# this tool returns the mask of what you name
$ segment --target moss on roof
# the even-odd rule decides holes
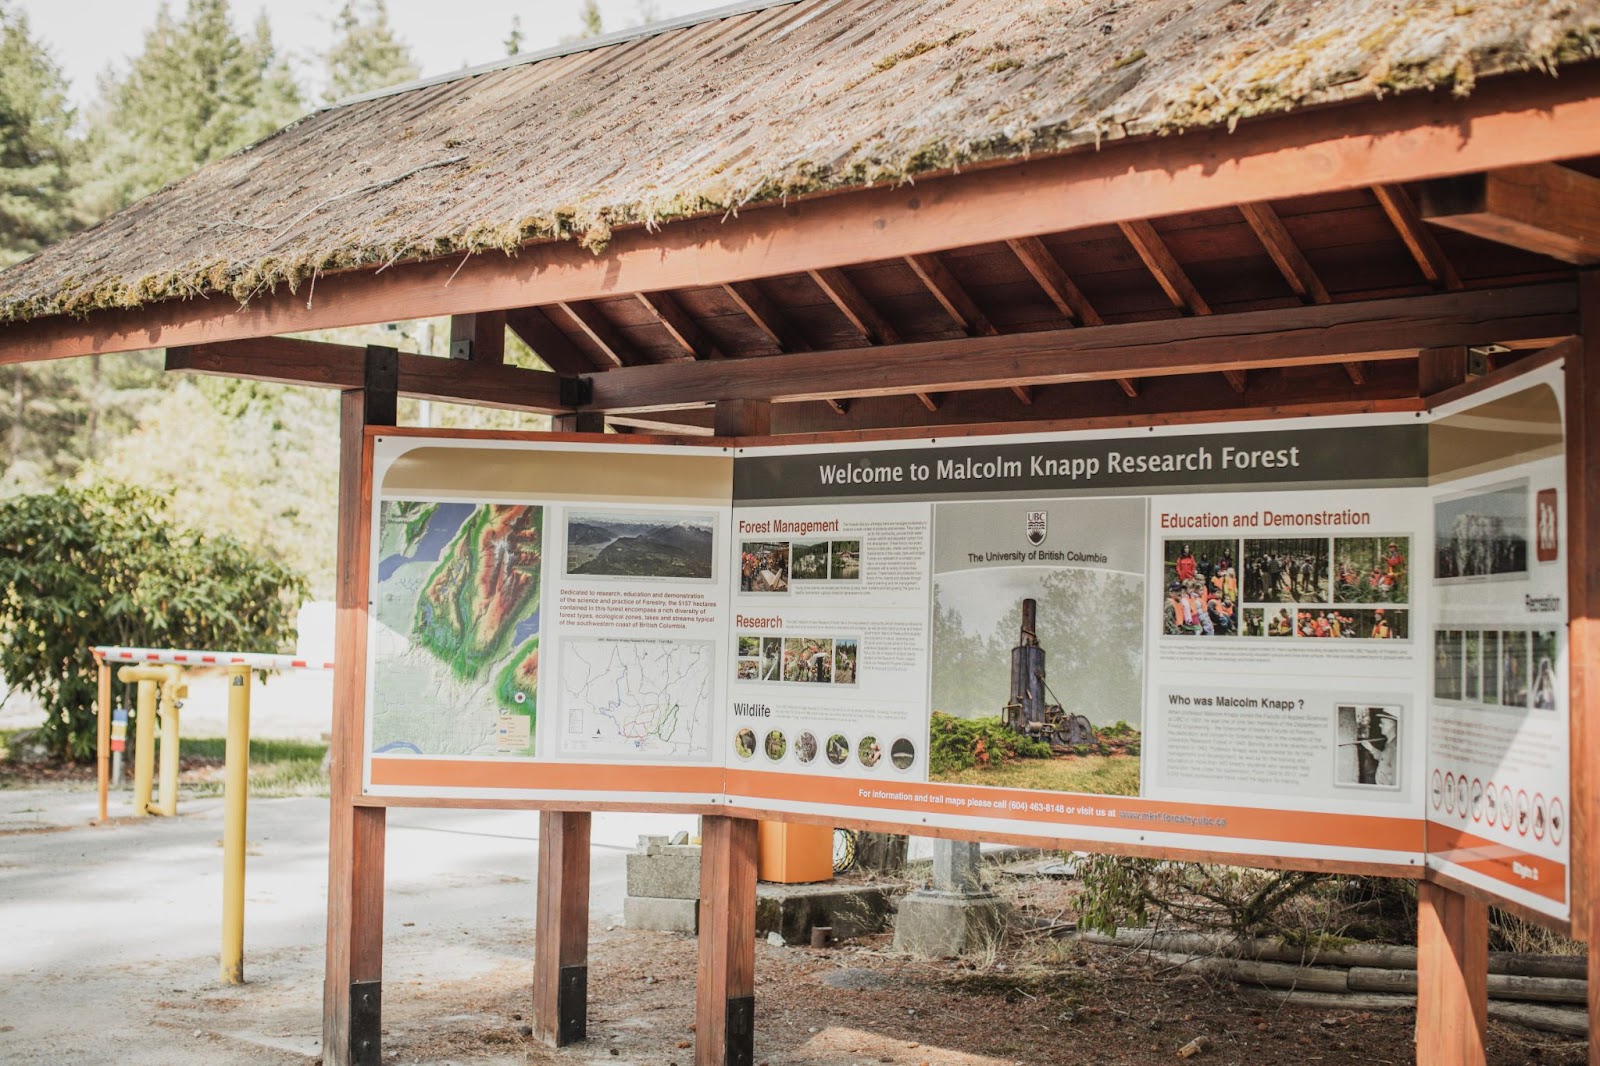
[[[1555,69],[1600,55],[1599,0],[898,0],[804,0],[619,43],[353,102],[314,114],[0,274],[0,322],[226,292],[242,302],[280,286],[297,287],[321,273],[474,253],[512,253],[531,240],[574,239],[601,249],[615,229],[712,214],[823,191],[898,182],[972,163],[1067,151],[1113,139],[1224,125],[1289,109],[1422,89],[1469,93],[1480,79],[1510,71]]]

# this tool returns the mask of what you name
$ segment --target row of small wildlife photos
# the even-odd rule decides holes
[[[1555,710],[1557,703],[1556,665],[1559,647],[1557,630],[1442,628],[1435,631],[1434,699],[1491,707]]]
[[[793,580],[798,582],[859,581],[861,574],[861,543],[859,539],[811,541],[746,541],[741,544],[741,564],[740,591],[747,593],[788,593]]]
[[[1410,639],[1408,605],[1411,538],[1403,534],[1355,537],[1211,539],[1175,538],[1163,540],[1163,633],[1172,636],[1236,636],[1274,638]]]
[[[754,681],[856,685],[860,641],[854,637],[770,637],[741,635],[737,638],[736,680]]]
[[[854,743],[842,732],[829,735],[822,747],[827,763],[841,767],[853,757],[864,767],[870,769],[879,765],[885,753],[878,738],[870,733]],[[771,729],[759,744],[766,760],[776,763],[784,761],[790,750],[788,737],[782,730]],[[901,737],[891,742],[888,753],[890,765],[901,771],[908,770],[916,760],[916,746],[909,738]],[[819,746],[816,734],[807,730],[799,733],[794,739],[793,752],[795,760],[802,765],[812,763],[818,755]],[[742,759],[750,759],[756,752],[758,743],[755,731],[747,726],[736,731],[733,740],[735,753]]]

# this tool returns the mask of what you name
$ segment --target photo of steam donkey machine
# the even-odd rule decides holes
[[[1046,682],[1045,649],[1039,645],[1036,628],[1036,600],[1029,598],[1023,600],[1019,638],[1011,653],[1010,696],[1001,713],[1003,724],[1023,736],[1048,743],[1053,750],[1060,752],[1098,744],[1099,740],[1091,723],[1084,715],[1065,712]]]

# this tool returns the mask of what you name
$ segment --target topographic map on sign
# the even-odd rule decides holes
[[[533,755],[533,726],[536,719],[543,519],[542,507],[383,500],[379,517],[376,584],[373,590],[375,615],[372,720],[372,752],[438,756]]]
[[[714,650],[710,642],[642,640],[568,639],[561,644],[561,701],[566,727],[561,743],[567,753],[614,756],[641,756],[660,759],[706,759],[710,754],[709,723],[714,677]]]

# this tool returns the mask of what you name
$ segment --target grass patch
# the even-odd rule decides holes
[[[329,793],[328,777],[321,767],[328,746],[322,743],[268,739],[251,739],[250,746],[249,788],[253,797],[321,796]],[[184,738],[180,745],[183,767],[180,778],[183,788],[198,796],[221,795],[223,791],[225,738]]]
[[[1093,794],[1135,796],[1139,794],[1140,776],[1140,758],[1132,756],[1090,756],[1047,759],[1023,759],[985,766],[975,766],[934,774],[933,778],[940,782]]]

